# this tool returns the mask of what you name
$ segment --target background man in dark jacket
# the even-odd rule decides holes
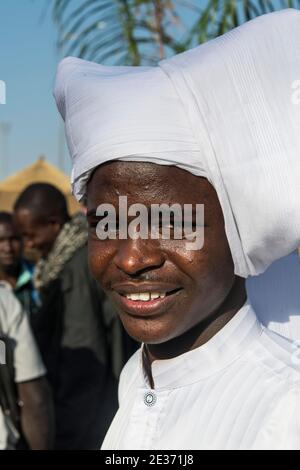
[[[28,187],[20,196],[15,205],[15,219],[21,232],[26,247],[40,252],[41,259],[37,265],[35,275],[35,285],[39,291],[41,307],[32,326],[49,374],[49,380],[53,387],[56,412],[56,448],[71,449],[90,449],[99,447],[117,407],[117,380],[122,366],[132,352],[132,346],[113,310],[105,301],[89,272],[87,260],[87,228],[85,216],[78,214],[70,219],[63,194],[53,186],[48,184],[35,184]]]

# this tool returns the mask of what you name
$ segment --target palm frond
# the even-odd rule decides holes
[[[161,58],[169,51],[174,53],[185,49],[184,43],[177,39],[179,35],[176,29],[182,26],[180,18],[184,9],[191,8],[199,13],[199,8],[190,0],[82,0],[75,4],[70,0],[53,0],[52,14],[58,29],[58,47],[63,55],[74,55],[91,60],[104,60],[114,63],[122,56],[128,64],[138,65],[142,62],[153,61],[153,57],[156,57],[156,61]],[[150,49],[150,53],[145,53],[145,45]],[[114,48],[110,48],[110,44],[114,44]]]
[[[111,63],[119,63],[122,59],[124,64],[152,64],[170,54],[174,54],[218,36],[245,22],[265,13],[278,9],[278,0],[207,0],[205,7],[201,9],[197,0],[80,0],[75,4],[70,0],[52,0],[52,14],[58,28],[58,47],[63,55],[74,55],[91,60]],[[300,0],[280,0],[281,8],[291,7],[296,8],[300,6]],[[188,11],[194,21],[186,31],[183,19]]]

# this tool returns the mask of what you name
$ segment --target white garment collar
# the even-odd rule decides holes
[[[233,362],[250,348],[252,343],[256,339],[262,334],[263,328],[256,316],[248,300],[236,314],[231,321],[210,340],[202,346],[172,359],[161,360],[157,360],[152,363],[152,374],[156,390],[161,389],[170,389],[186,386],[213,375]],[[144,374],[142,362],[142,347],[140,351],[139,365],[144,385],[149,386]]]

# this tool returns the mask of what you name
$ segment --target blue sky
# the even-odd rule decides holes
[[[8,145],[8,161],[1,163],[0,178],[9,174],[35,161],[38,155],[43,154],[53,163],[58,164],[59,132],[59,120],[52,95],[53,80],[58,59],[56,48],[56,30],[51,18],[51,14],[43,15],[46,5],[45,0],[0,0],[0,80],[5,80],[7,89],[6,105],[0,105],[0,122],[11,122],[11,128]]]

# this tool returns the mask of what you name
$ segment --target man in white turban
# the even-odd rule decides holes
[[[72,182],[74,194],[79,200],[87,200],[89,227],[89,263],[94,276],[116,305],[128,334],[144,344],[123,368],[119,388],[119,409],[103,444],[104,449],[300,449],[300,373],[298,351],[289,341],[265,329],[259,321],[246,293],[245,278],[262,273],[276,261],[292,253],[300,244],[300,108],[292,97],[300,73],[300,11],[286,10],[260,17],[217,39],[160,63],[157,67],[108,67],[69,57],[59,65],[54,95],[60,112],[65,121],[68,144],[73,161]],[[177,238],[175,217],[168,220],[169,238],[164,236],[165,220],[163,215],[154,231],[143,231],[144,218],[131,220],[145,208],[152,213],[153,206],[165,203],[181,207],[204,205],[204,223],[199,224],[197,209],[190,213],[188,221],[197,230]],[[197,250],[189,248],[192,234],[195,239],[198,229],[204,236],[204,244]],[[131,204],[125,218],[124,202]],[[111,227],[105,234],[102,229],[106,225]]]

